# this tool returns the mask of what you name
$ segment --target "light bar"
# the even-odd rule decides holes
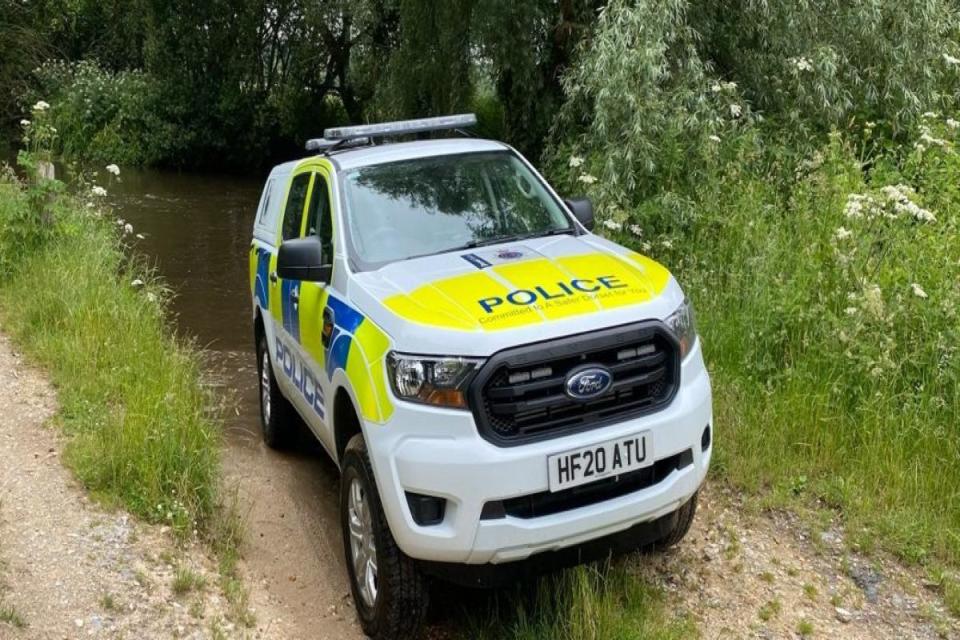
[[[379,137],[411,134],[423,132],[457,129],[475,126],[478,120],[473,113],[381,123],[375,124],[329,128],[324,131],[324,140],[333,142],[364,137]]]

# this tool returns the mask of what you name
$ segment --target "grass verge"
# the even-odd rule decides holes
[[[44,367],[58,391],[60,409],[57,419],[68,437],[63,458],[88,490],[104,502],[122,507],[149,522],[167,524],[181,539],[197,534],[206,538],[221,559],[221,579],[242,609],[246,594],[236,575],[237,549],[242,533],[237,513],[221,491],[219,471],[220,431],[208,408],[213,406],[202,383],[198,354],[192,344],[177,338],[166,316],[167,291],[124,247],[123,232],[99,207],[66,193],[63,185],[55,181],[22,182],[9,171],[0,176],[0,318],[3,327],[29,355]]]

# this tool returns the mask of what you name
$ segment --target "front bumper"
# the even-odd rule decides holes
[[[707,425],[712,429],[712,403],[709,376],[704,366],[699,340],[682,365],[679,390],[670,405],[657,412],[604,427],[514,447],[498,447],[479,436],[472,414],[397,401],[395,413],[387,424],[364,424],[364,431],[386,518],[399,547],[415,559],[447,563],[496,564],[524,559],[538,552],[554,551],[620,532],[640,523],[652,521],[676,510],[695,493],[705,478],[713,446],[701,447],[701,437]],[[485,504],[548,491],[547,456],[561,452],[641,432],[650,432],[656,461],[690,450],[694,462],[673,471],[657,483],[622,496],[540,517],[518,517],[480,518]],[[445,515],[441,523],[422,527],[415,522],[407,505],[406,491],[447,499]]]

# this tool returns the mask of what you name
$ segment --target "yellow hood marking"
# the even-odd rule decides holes
[[[644,256],[632,252],[626,255],[595,253],[554,258],[540,258],[499,265],[483,270],[441,279],[421,286],[408,293],[395,294],[383,300],[388,309],[407,320],[427,325],[453,329],[480,331],[507,329],[646,302],[660,294],[667,285],[670,275],[666,268]]]

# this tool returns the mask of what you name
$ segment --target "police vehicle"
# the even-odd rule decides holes
[[[267,179],[255,218],[249,265],[264,440],[281,447],[299,415],[342,471],[340,510],[346,563],[363,631],[375,639],[410,637],[420,624],[427,607],[427,581],[434,577],[480,586],[641,546],[664,547],[677,543],[690,528],[713,448],[711,389],[689,301],[665,266],[592,233],[593,209],[588,199],[562,199],[523,157],[504,143],[467,137],[462,131],[477,120],[470,114],[331,129],[306,146],[315,155],[275,167]],[[397,141],[437,131],[458,132],[459,136]]]

